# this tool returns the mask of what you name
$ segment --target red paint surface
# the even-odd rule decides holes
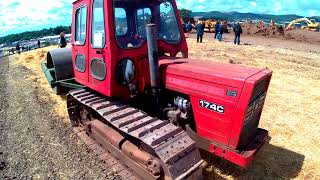
[[[174,56],[181,51],[188,55],[188,50],[181,23],[180,25],[181,42],[177,44],[169,44],[162,41],[158,41],[158,45],[159,51],[171,55],[173,58],[164,57],[160,58],[160,69],[163,87],[189,96],[191,101],[198,135],[234,150],[238,149],[239,141],[242,130],[245,115],[255,84],[261,80],[267,77],[271,78],[272,71],[264,69],[260,69],[228,64],[210,63],[201,63],[201,61],[181,58],[174,60]],[[79,7],[83,5],[87,5],[87,37],[84,46],[77,46],[72,41],[72,51],[73,63],[75,60],[75,56],[79,53],[85,55],[87,67],[85,73],[80,73],[74,67],[75,77],[78,82],[108,97],[119,97],[124,99],[128,98],[128,88],[118,83],[115,78],[115,72],[117,63],[124,58],[129,58],[133,60],[136,68],[135,78],[134,82],[138,84],[138,91],[143,92],[150,83],[150,78],[148,66],[147,46],[146,41],[140,48],[134,49],[121,49],[116,42],[113,14],[113,0],[105,0],[105,12],[106,46],[102,49],[93,49],[90,42],[91,34],[92,0],[79,0],[74,3],[73,12]],[[219,146],[214,148],[209,146],[208,151],[225,158],[241,166],[246,167],[251,160],[258,149],[252,150],[251,156],[245,157],[241,156],[233,151],[226,150]],[[90,61],[94,58],[102,58],[106,64],[107,70],[107,75],[105,81],[100,81],[93,78],[90,71]],[[222,114],[199,106],[199,100],[204,100],[225,106],[225,112]],[[237,91],[237,97],[227,96],[227,90]],[[96,50],[101,50],[103,54],[97,54]],[[177,13],[177,7],[173,0],[174,7]],[[74,34],[74,22],[72,28],[72,34]],[[178,12],[176,16],[180,19]],[[261,146],[264,142],[265,141],[261,141]]]

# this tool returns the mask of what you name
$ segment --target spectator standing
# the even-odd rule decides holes
[[[60,48],[65,48],[67,46],[67,42],[65,38],[65,34],[66,33],[62,32],[60,34],[60,38],[59,42],[60,40],[59,44]]]
[[[40,40],[38,40],[37,44],[39,49],[41,46]]]
[[[217,39],[217,37],[219,33],[219,28],[220,22],[218,21],[215,25],[215,34],[214,39]]]
[[[240,24],[239,23],[238,21],[237,25],[236,23],[233,29],[235,34],[234,44],[236,44],[240,45],[240,37],[242,33],[242,28]]]
[[[186,26],[187,34],[187,38],[190,38],[190,35],[193,28],[193,26],[190,21],[189,21],[187,25]]]
[[[16,49],[17,53],[21,54],[20,53],[20,46],[19,41],[16,45]]]
[[[222,41],[222,37],[224,29],[224,26],[221,22],[218,27],[218,35],[217,36],[219,41]]]
[[[203,22],[201,21],[200,20],[196,27],[197,33],[197,43],[200,43],[198,42],[202,43],[204,31],[204,27],[205,29]]]

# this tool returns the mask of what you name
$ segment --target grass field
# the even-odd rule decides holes
[[[203,44],[197,44],[194,38],[188,39],[189,51],[190,58],[203,59],[204,63],[209,63],[212,61],[257,67],[266,67],[274,71],[261,121],[260,127],[267,129],[272,139],[261,151],[254,162],[247,170],[243,170],[229,163],[219,159],[214,158],[211,165],[206,166],[205,175],[206,179],[289,179],[293,178],[298,179],[320,179],[320,98],[320,54],[306,51],[292,50],[276,47],[254,45],[246,46],[236,46],[230,43],[209,41],[205,40]],[[29,76],[28,79],[32,81],[39,88],[43,88],[47,91],[51,91],[40,68],[40,63],[45,57],[48,48],[21,54],[17,59],[17,63],[35,72],[36,76]],[[43,101],[56,104],[55,112],[64,120],[67,120],[67,115],[65,101],[60,97],[52,94],[50,97],[42,97]]]

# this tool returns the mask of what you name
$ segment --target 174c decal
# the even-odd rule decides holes
[[[199,103],[201,107],[206,108],[213,111],[220,113],[224,114],[222,113],[224,113],[224,106],[215,104],[216,103],[209,102],[204,100],[200,100]]]

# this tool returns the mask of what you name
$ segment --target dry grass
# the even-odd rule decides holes
[[[289,179],[293,178],[300,179],[320,179],[320,99],[320,54],[260,46],[235,46],[229,43],[205,42],[202,44],[197,44],[194,39],[188,39],[190,57],[225,63],[243,64],[243,65],[259,67],[267,67],[274,71],[272,80],[264,110],[260,125],[263,128],[268,129],[272,138],[269,145],[266,145],[259,154],[256,160],[247,170],[242,170],[231,164],[219,159],[214,159],[213,166],[207,166],[205,174],[207,179]],[[50,93],[49,97],[42,97],[44,101],[56,104],[55,112],[65,119],[67,115],[65,101],[59,96],[55,96],[48,85],[44,76],[41,70],[40,63],[45,57],[46,52],[52,48],[45,48],[20,55],[18,63],[33,71],[34,74],[27,76],[29,80],[34,81],[36,85]]]
[[[16,55],[15,57],[17,61],[11,62],[10,61],[10,65],[14,67],[20,65],[32,71],[34,73],[30,74],[27,74],[25,78],[30,81],[32,81],[34,86],[40,90],[39,92],[43,92],[45,93],[39,93],[37,96],[41,101],[53,104],[55,105],[53,111],[55,115],[61,117],[62,120],[67,123],[68,118],[67,107],[65,102],[64,97],[58,96],[55,95],[53,91],[48,84],[48,83],[42,71],[41,66],[41,62],[43,62],[46,58],[47,53],[50,49],[54,49],[57,47],[47,47],[49,48],[44,48],[32,51],[25,53],[20,54],[22,55]]]

